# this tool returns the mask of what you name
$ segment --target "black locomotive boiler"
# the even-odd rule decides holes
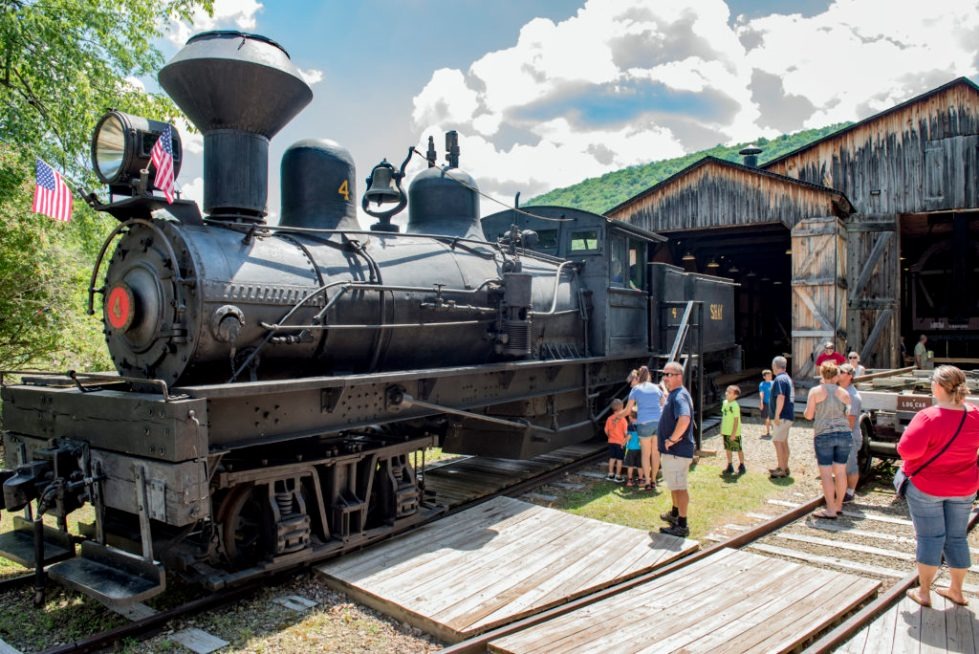
[[[356,221],[355,167],[347,151],[328,140],[302,140],[289,148],[282,158],[282,203],[278,225],[266,224],[268,142],[313,96],[283,48],[265,38],[231,31],[196,35],[159,73],[160,84],[205,136],[204,212],[192,201],[167,202],[153,193],[148,154],[164,125],[113,111],[98,122],[93,140],[93,164],[114,197],[110,203],[90,202],[119,221],[93,271],[89,306],[101,295],[106,339],[116,374],[6,375],[2,387],[4,454],[2,509],[22,512],[13,531],[0,535],[0,554],[111,605],[141,601],[164,591],[168,571],[216,589],[270,570],[301,565],[363,545],[427,519],[443,509],[417,476],[414,455],[435,442],[454,452],[522,459],[592,437],[629,370],[661,355],[651,349],[650,316],[659,307],[646,281],[628,286],[611,274],[609,244],[622,236],[642,249],[641,269],[657,235],[589,213],[550,222],[571,251],[551,254],[531,247],[538,235],[513,227],[484,238],[475,182],[459,168],[456,137],[447,138],[447,165],[436,166],[434,148],[423,155],[430,167],[415,176],[407,192],[399,186],[405,170],[383,162],[373,169],[362,204],[379,221],[366,231]],[[89,503],[95,518],[79,535],[68,533],[67,516]],[[407,204],[409,213],[403,233],[389,219]],[[595,234],[577,249],[581,226]],[[42,516],[55,515],[57,527],[44,526]]]

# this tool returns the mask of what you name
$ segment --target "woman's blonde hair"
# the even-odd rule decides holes
[[[638,379],[640,383],[645,383],[650,381],[651,377],[650,371],[647,366],[640,366],[638,373]]]
[[[820,365],[820,373],[823,380],[830,380],[839,374],[839,367],[834,361],[826,361]]]
[[[944,389],[950,396],[953,402],[957,404],[962,404],[969,393],[969,389],[966,380],[965,374],[959,368],[949,365],[942,365],[935,369],[931,380],[936,383]]]

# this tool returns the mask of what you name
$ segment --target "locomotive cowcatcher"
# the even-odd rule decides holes
[[[89,309],[100,295],[107,346],[117,370],[111,374],[7,374],[2,378],[4,461],[2,509],[20,512],[13,531],[0,535],[0,555],[36,569],[38,602],[47,577],[115,606],[138,602],[164,591],[168,571],[216,590],[266,572],[308,563],[349,550],[419,523],[444,510],[417,472],[425,447],[437,444],[454,453],[527,458],[593,436],[632,367],[657,361],[650,335],[660,309],[644,270],[659,236],[591,214],[544,212],[562,255],[542,251],[532,230],[494,226],[489,241],[482,232],[476,182],[459,168],[456,135],[447,135],[446,165],[437,166],[434,146],[416,156],[428,162],[404,192],[405,165],[378,164],[370,175],[361,206],[378,221],[367,231],[357,223],[355,169],[348,151],[322,138],[299,141],[286,151],[281,161],[282,201],[277,225],[266,223],[268,141],[313,98],[285,49],[267,38],[235,32],[197,34],[159,73],[160,84],[204,135],[204,212],[191,200],[168,202],[154,191],[149,152],[166,125],[112,110],[95,126],[92,163],[111,193],[108,205],[89,195],[89,204],[119,220],[93,269]],[[629,242],[632,280],[625,284],[606,243]],[[68,531],[68,515],[89,504],[95,517],[76,534]],[[391,218],[407,204],[404,232]],[[176,139],[173,150],[178,171],[182,151]]]

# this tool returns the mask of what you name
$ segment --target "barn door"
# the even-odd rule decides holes
[[[821,217],[801,220],[791,231],[792,252],[792,375],[800,385],[809,385],[815,375],[814,361],[824,342],[833,341],[842,349],[846,336],[846,283],[845,228],[837,217]]]
[[[865,216],[856,214],[848,219],[847,230],[848,256],[848,294],[847,331],[850,349],[859,351],[863,365],[876,368],[893,368],[898,366],[899,336],[898,300],[899,296],[900,257],[896,215]]]

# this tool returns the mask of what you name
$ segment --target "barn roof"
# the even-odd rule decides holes
[[[703,167],[710,165],[715,165],[769,178],[775,182],[795,186],[799,186],[832,196],[841,211],[847,214],[853,212],[853,207],[844,194],[836,190],[775,173],[764,169],[746,166],[712,156],[706,156],[680,171],[606,211],[606,215],[612,215],[647,197],[663,190],[672,185],[682,183],[684,177]]]
[[[895,113],[900,112],[913,105],[921,102],[940,94],[954,87],[962,85],[974,91],[979,94],[979,85],[966,77],[959,77],[949,82],[871,116],[851,125],[809,143],[764,164],[763,168],[773,167],[801,153],[809,150],[819,145],[842,137],[865,126]]]

